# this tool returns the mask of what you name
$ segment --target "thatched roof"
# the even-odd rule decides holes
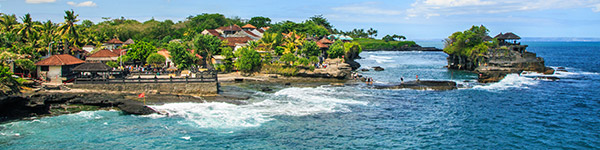
[[[112,69],[112,68],[103,63],[86,63],[82,64],[73,68],[73,71],[78,72],[104,72],[111,71]]]
[[[492,36],[491,38],[488,34],[488,36],[486,36],[482,38],[484,42],[485,41],[492,41]]]
[[[503,34],[501,33],[499,34],[494,37],[495,38],[500,40],[504,40],[509,39],[509,40],[514,39],[521,39],[520,37],[515,34],[511,32],[508,32]]]

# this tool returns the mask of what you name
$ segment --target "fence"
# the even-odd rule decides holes
[[[79,77],[75,79],[74,84],[115,84],[138,83],[192,83],[213,82],[217,82],[218,80],[216,71],[208,71],[206,72],[200,72],[195,74],[195,77],[175,77],[169,76],[169,78],[159,78],[156,76],[153,78],[141,78],[139,75],[138,78],[124,78],[119,79],[97,78],[83,78]]]

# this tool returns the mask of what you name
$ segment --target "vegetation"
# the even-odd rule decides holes
[[[162,67],[163,66],[166,60],[166,58],[164,56],[157,53],[152,53],[154,54],[149,55],[146,60],[147,65],[148,64],[152,64],[150,65],[155,66]]]
[[[119,64],[116,62],[112,61],[108,61],[107,63],[106,61],[106,65],[110,67],[115,68],[119,67]]]
[[[241,71],[245,73],[250,73],[255,72],[260,70],[261,64],[261,59],[260,55],[256,50],[246,47],[237,50],[236,55],[238,57],[237,61],[235,63],[236,68]]]
[[[125,54],[126,59],[123,60],[125,60],[137,62],[145,62],[149,55],[157,52],[157,48],[151,44],[147,42],[142,41],[138,41],[134,44],[128,45],[123,48],[128,49],[126,56]]]
[[[473,26],[468,30],[461,32],[455,32],[445,40],[445,47],[443,51],[449,54],[453,54],[458,55],[465,56],[473,58],[479,57],[486,53],[489,49],[498,45],[496,41],[490,42],[483,41],[483,38],[487,36],[489,31],[485,26],[481,25],[482,26]]]
[[[4,65],[0,65],[0,96],[9,95],[15,93],[19,93],[20,91],[20,85],[14,77],[12,77],[13,73],[11,72],[9,67],[5,67]]]
[[[387,42],[383,40],[372,39],[360,38],[356,38],[352,41],[359,43],[363,49],[370,50],[388,50],[399,49],[403,47],[410,47],[415,45],[417,44],[413,41],[389,41]]]
[[[197,50],[196,53],[202,56],[207,56],[204,58],[208,58],[210,59],[205,59],[206,63],[206,64],[210,64],[207,66],[211,66],[212,62],[210,58],[220,52],[220,48],[223,43],[222,42],[219,38],[211,35],[207,35],[199,34],[194,38],[194,45]]]
[[[258,28],[267,27],[271,25],[271,19],[266,17],[262,17],[261,16],[257,17],[253,17],[248,21],[248,25],[249,24],[253,25]]]
[[[191,68],[194,63],[198,61],[199,61],[198,58],[191,54],[191,52],[187,51],[183,44],[174,42],[170,43],[167,47],[167,49],[170,53],[172,61],[179,69],[187,69]]]
[[[328,57],[331,58],[337,58],[341,57],[344,53],[343,44],[341,41],[337,41],[333,43],[327,51]]]
[[[393,34],[395,35],[390,35],[392,36],[388,35],[384,36],[382,39],[383,40],[386,42],[393,41],[398,41],[405,40],[406,38],[405,36],[399,35]]]

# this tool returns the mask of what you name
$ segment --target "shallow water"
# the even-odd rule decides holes
[[[374,90],[363,85],[344,87],[286,88],[273,93],[255,92],[248,104],[238,105],[223,103],[177,103],[151,107],[170,115],[157,115],[139,116],[125,115],[117,111],[96,111],[42,118],[31,121],[18,121],[0,125],[0,149],[220,149],[405,149],[410,148],[427,149],[600,149],[600,89],[600,69],[597,60],[600,56],[600,43],[579,43],[567,42],[557,43],[529,43],[529,50],[545,58],[547,65],[554,67],[566,67],[569,72],[558,72],[554,76],[562,79],[558,81],[535,80],[531,75],[510,75],[498,83],[483,85],[471,83],[477,76],[468,72],[445,70],[447,55],[441,52],[367,52],[360,54],[364,59],[358,60],[363,67],[382,66],[386,70],[381,72],[370,71],[363,74],[374,78],[376,82],[385,83],[400,82],[400,77],[404,77],[405,81],[414,80],[417,74],[420,79],[451,80],[473,87],[449,91],[411,90]]]

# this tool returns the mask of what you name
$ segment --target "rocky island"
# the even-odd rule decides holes
[[[554,69],[544,66],[544,58],[537,57],[535,53],[529,52],[525,49],[529,46],[523,45],[517,41],[521,38],[513,33],[509,32],[499,34],[492,39],[488,34],[489,30],[483,26],[475,26],[463,32],[456,32],[447,38],[445,45],[444,52],[448,54],[448,68],[462,70],[471,71],[479,74],[478,82],[484,83],[497,82],[503,79],[507,74],[516,73],[520,73],[524,71],[529,71],[547,74],[554,74]]]

